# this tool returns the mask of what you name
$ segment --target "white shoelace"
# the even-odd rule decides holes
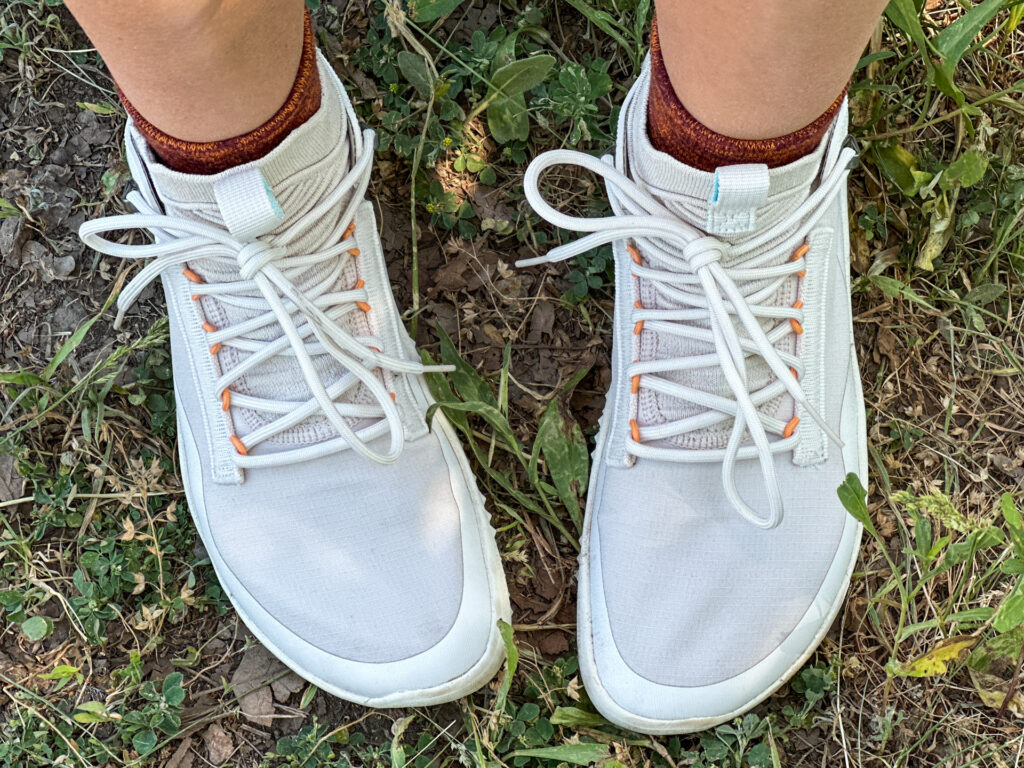
[[[431,366],[381,353],[381,340],[354,336],[338,323],[351,311],[368,311],[368,292],[361,280],[349,291],[331,291],[350,259],[359,257],[352,220],[368,186],[373,156],[374,132],[365,130],[362,153],[340,184],[312,209],[274,236],[273,243],[238,241],[223,227],[164,214],[155,193],[144,184],[126,198],[140,213],[105,217],[84,223],[79,233],[88,246],[109,256],[126,259],[153,259],[131,280],[119,296],[116,328],[139,295],[161,272],[191,263],[215,262],[238,270],[241,280],[226,282],[198,282],[193,289],[194,298],[213,295],[220,302],[260,313],[243,322],[209,331],[210,347],[232,346],[249,355],[219,377],[215,385],[225,408],[234,405],[278,416],[242,438],[232,437],[235,464],[243,468],[276,466],[309,460],[351,448],[369,459],[386,464],[396,461],[404,447],[404,430],[396,403],[374,368],[400,375],[452,370],[447,366]],[[280,401],[230,391],[231,384],[273,356],[292,356],[313,397],[305,402]],[[319,413],[339,432],[337,437],[302,447],[255,456],[248,453],[253,447]],[[287,255],[288,244],[350,194],[349,201],[327,248],[305,255]],[[325,354],[335,358],[347,371],[340,379],[325,387],[311,357]],[[125,245],[103,238],[102,233],[136,229],[149,230],[156,241],[150,245]],[[309,269],[320,265],[328,271],[315,285],[299,290],[293,281]],[[363,384],[375,402],[362,404],[337,401]],[[282,334],[271,340],[250,338],[249,333],[276,325]],[[390,432],[389,449],[384,453],[373,451],[369,442]],[[129,141],[129,158],[135,178],[145,172]],[[354,432],[345,419],[373,420],[371,424]]]
[[[781,252],[794,252],[820,219],[843,184],[858,153],[845,145],[825,171],[818,187],[787,217],[737,246],[704,234],[681,219],[613,166],[612,161],[569,150],[546,151],[531,163],[523,179],[527,201],[540,216],[561,229],[590,233],[538,257],[517,262],[517,267],[561,261],[614,241],[633,239],[644,258],[631,261],[631,275],[649,282],[661,297],[678,308],[654,309],[635,306],[631,318],[636,327],[714,344],[716,354],[632,363],[625,378],[633,384],[633,413],[636,408],[638,386],[697,404],[705,410],[699,414],[639,430],[634,419],[626,450],[631,456],[678,462],[722,462],[722,483],[729,502],[737,512],[757,527],[773,528],[783,520],[783,500],[772,454],[793,450],[799,441],[790,425],[758,411],[758,406],[787,391],[833,442],[842,447],[842,440],[809,403],[791,368],[800,373],[800,358],[777,349],[775,344],[798,327],[804,317],[800,307],[775,307],[768,302],[784,280],[805,270],[804,254],[778,265]],[[611,200],[624,215],[590,218],[569,216],[554,209],[539,192],[540,173],[555,165],[578,165],[604,178]],[[725,449],[698,450],[655,446],[649,443],[707,427],[732,418],[734,422]],[[757,514],[739,494],[735,481],[735,461],[757,457],[760,463],[769,509],[767,516]],[[707,393],[669,380],[656,374],[715,366],[721,369],[735,399]],[[775,375],[775,381],[752,393],[747,385],[746,355],[759,355]],[[782,320],[765,333],[757,318]],[[777,243],[762,254],[755,252],[776,239]],[[741,336],[732,318],[736,317],[747,336]],[[768,434],[786,435],[771,442]],[[742,445],[748,435],[752,444]]]

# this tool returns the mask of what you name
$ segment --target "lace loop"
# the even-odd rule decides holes
[[[633,363],[625,373],[635,414],[640,389],[646,387],[693,403],[705,409],[697,415],[650,427],[642,427],[631,417],[626,451],[632,456],[667,461],[692,462],[721,461],[723,489],[733,509],[760,529],[777,527],[783,516],[783,502],[774,460],[775,454],[793,450],[799,439],[799,418],[784,422],[761,413],[757,407],[787,392],[835,444],[842,446],[842,440],[809,403],[797,378],[798,359],[774,346],[788,333],[802,332],[802,304],[781,308],[764,304],[783,280],[804,270],[806,247],[787,263],[764,265],[780,249],[796,250],[827,210],[847,177],[857,150],[846,144],[825,166],[816,188],[792,213],[748,240],[730,244],[702,232],[671,213],[662,203],[623,173],[607,156],[601,160],[572,150],[552,150],[534,159],[524,176],[525,197],[538,214],[558,228],[589,233],[537,257],[519,261],[517,267],[565,260],[607,243],[632,239],[629,262],[624,262],[634,278],[646,281],[670,308],[662,309],[636,302],[629,321],[636,334],[648,329],[713,344],[715,354]],[[620,214],[606,217],[574,217],[555,210],[540,193],[540,173],[555,165],[578,165],[604,178],[613,207]],[[650,445],[654,441],[719,424],[731,418],[733,422],[726,448],[693,450]],[[736,461],[758,459],[768,504],[767,514],[756,513],[740,494],[735,483]],[[718,367],[732,395],[730,399],[681,385],[657,374],[713,366]],[[776,378],[756,392],[750,392],[746,356],[759,356]],[[766,331],[758,318],[786,320]],[[768,257],[757,251],[770,243]],[[769,432],[781,438],[770,442]]]
[[[332,293],[332,286],[349,260],[359,256],[354,239],[356,206],[367,188],[373,151],[373,132],[367,129],[362,137],[361,151],[349,173],[313,209],[289,223],[270,242],[258,240],[241,242],[220,226],[165,214],[155,191],[145,180],[127,198],[139,213],[100,218],[82,224],[79,234],[86,245],[106,255],[126,259],[153,259],[127,285],[118,298],[117,326],[145,287],[162,273],[208,262],[237,267],[240,281],[206,282],[191,267],[184,268],[196,301],[207,295],[256,313],[244,322],[209,330],[214,355],[223,346],[234,346],[249,354],[217,379],[217,408],[245,407],[278,416],[242,438],[232,435],[233,461],[242,468],[283,465],[314,459],[351,448],[376,463],[394,463],[404,447],[404,427],[393,392],[386,388],[378,371],[397,375],[452,370],[451,366],[432,366],[382,353],[380,339],[356,337],[338,321],[367,299],[364,288]],[[291,357],[312,396],[304,402],[290,402],[230,392],[229,387],[258,365],[278,355]],[[337,433],[337,437],[301,447],[252,455],[255,446],[316,415],[324,417]],[[286,248],[303,230],[349,197],[335,230],[319,252],[290,256]],[[346,373],[328,386],[321,379],[312,356],[326,354],[336,359]],[[151,232],[155,242],[141,245],[120,244],[102,236],[108,232],[139,229]],[[300,290],[294,280],[315,265],[327,266],[329,278]],[[338,402],[338,398],[362,385],[372,398],[372,404]],[[127,141],[129,163],[140,180],[144,167],[134,142]],[[270,327],[281,330],[276,339],[255,339],[247,334]],[[373,450],[369,443],[386,434],[390,439],[386,451]],[[370,422],[356,431],[347,423],[350,417]]]

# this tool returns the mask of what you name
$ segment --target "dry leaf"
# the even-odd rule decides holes
[[[188,735],[179,745],[167,762],[165,763],[163,768],[192,768],[194,756],[191,750],[192,744],[192,737]]]
[[[15,461],[14,457],[7,454],[0,454],[0,502],[6,502],[17,498],[21,498],[24,487],[24,479],[17,474]]]
[[[230,734],[217,723],[212,723],[204,733],[203,738],[206,746],[208,759],[213,765],[219,765],[229,759],[234,751],[234,745]]]
[[[255,645],[247,650],[231,679],[231,685],[245,717],[258,725],[267,726],[271,725],[274,708],[272,691],[267,682],[286,669],[267,649],[260,645]]]
[[[289,671],[287,674],[271,683],[271,689],[275,700],[281,703],[285,703],[291,695],[303,689],[305,685],[305,681],[293,672]]]

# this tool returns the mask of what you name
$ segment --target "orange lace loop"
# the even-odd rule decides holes
[[[787,438],[791,437],[794,433],[796,427],[800,421],[799,417],[793,417],[786,425],[783,431],[783,437]]]
[[[189,268],[184,268],[182,274],[190,281],[197,284],[201,284],[205,282],[199,275]]]
[[[789,370],[795,379],[799,378],[797,370],[793,367],[790,367]]]
[[[635,323],[633,334],[638,335],[643,331],[644,325],[644,321],[642,320]],[[638,300],[634,302],[634,307],[638,309],[644,309],[642,301]]]
[[[202,326],[203,330],[209,333],[217,331],[217,327],[212,324],[208,321],[203,321]]]
[[[636,375],[632,377],[631,386],[631,393],[635,394],[638,393],[640,385],[640,375]]]
[[[230,390],[226,389],[222,392],[221,399],[222,411],[228,411],[230,407],[231,401],[231,395]]]
[[[222,348],[222,344],[219,342],[210,347],[210,351],[211,355],[217,355]]]
[[[356,304],[359,309],[365,313],[371,311],[371,307],[367,302],[361,301],[357,301]],[[365,283],[363,279],[359,279],[355,285],[354,284],[354,289],[358,290],[364,287]]]
[[[805,256],[809,251],[809,245],[805,242],[794,251],[791,261],[797,261]],[[806,268],[796,273],[800,277],[806,277]]]
[[[640,442],[640,433],[638,425],[636,419],[630,419],[629,423],[632,439],[636,442]]]
[[[626,248],[632,259],[634,263],[638,264],[642,264],[642,256],[637,248],[631,243],[627,244]]]
[[[798,334],[803,334],[803,328],[799,321],[794,318],[790,318],[790,323],[794,331]],[[798,300],[792,305],[794,309],[799,309],[803,307],[803,300]]]
[[[350,238],[354,234],[356,227],[353,220],[348,226],[342,235],[342,240]]]
[[[192,294],[191,296],[191,300],[196,301],[200,301],[202,297],[200,294]]]
[[[242,441],[235,435],[231,435],[230,440],[238,453],[244,456],[248,455],[247,449]]]

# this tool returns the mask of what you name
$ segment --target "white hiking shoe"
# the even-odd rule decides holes
[[[127,197],[139,213],[90,221],[80,228],[85,243],[109,256],[152,259],[119,295],[119,318],[157,275],[162,279],[170,320],[181,470],[191,512],[221,583],[241,617],[261,642],[293,670],[329,693],[368,706],[419,706],[456,699],[490,680],[504,656],[496,621],[511,616],[507,591],[488,513],[454,432],[439,412],[429,432],[424,418],[430,399],[414,344],[405,332],[391,292],[372,207],[364,198],[373,159],[373,132],[361,132],[340,81],[321,56],[322,103],[318,112],[265,158],[209,177],[179,173],[159,163],[131,124],[125,133],[129,162],[138,190]],[[119,245],[101,234],[145,228],[156,238],[152,245]]]
[[[866,479],[866,441],[862,394],[852,335],[846,178],[857,151],[846,145],[846,107],[816,152],[787,166],[741,165],[701,173],[652,148],[646,130],[649,63],[622,106],[615,160],[566,151],[545,152],[532,163],[525,178],[527,199],[540,215],[559,228],[591,233],[526,264],[564,259],[613,241],[617,276],[612,381],[594,457],[580,564],[578,629],[581,672],[590,698],[605,717],[625,728],[656,734],[694,732],[727,721],[762,701],[802,665],[821,640],[840,608],[858,552],[861,528],[842,508],[835,491],[850,471]],[[538,190],[539,173],[556,164],[577,164],[604,177],[615,216],[593,220],[564,216],[546,203]]]

